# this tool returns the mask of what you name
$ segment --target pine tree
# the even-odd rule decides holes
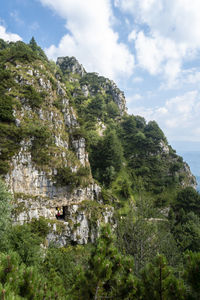
[[[43,59],[48,60],[47,57],[41,47],[37,45],[37,44],[34,37],[32,37],[29,43],[30,48],[34,51],[32,52],[35,52],[39,57]]]
[[[102,227],[101,234],[94,250],[89,261],[89,265],[87,270],[79,269],[78,274],[78,278],[73,287],[71,293],[71,299],[96,299],[104,299],[104,297],[109,297],[112,299],[137,299],[133,297],[137,290],[137,283],[136,279],[133,274],[133,260],[127,257],[125,259],[118,251],[115,247],[113,237],[111,233],[110,225],[106,225]]]
[[[189,287],[188,292],[188,299],[192,299],[196,300],[200,298],[200,252],[194,253],[191,251],[189,251],[186,255],[186,263],[184,276],[187,283]]]
[[[33,51],[37,51],[38,50],[38,46],[36,42],[34,37],[32,37],[29,43],[30,46]]]
[[[145,266],[141,273],[140,292],[141,299],[146,300],[152,299],[155,300],[181,300],[186,299],[185,292],[186,291],[182,281],[178,279],[174,276],[171,268],[167,264],[165,257],[162,255],[157,255],[154,260],[153,264],[150,263]]]
[[[39,271],[36,267],[26,267],[26,265],[20,262],[20,258],[18,254],[14,252],[11,252],[7,254],[0,253],[0,262],[1,260],[0,269],[0,293],[1,299],[11,300],[24,299],[31,300],[36,299],[40,300],[47,299],[66,299],[65,291],[60,286],[56,276],[50,283],[46,279]]]

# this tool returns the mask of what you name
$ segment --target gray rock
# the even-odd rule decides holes
[[[86,72],[82,65],[79,63],[75,57],[71,57],[65,56],[67,57],[58,57],[57,60],[56,64],[59,65],[64,74],[68,73],[77,74],[81,76],[81,77],[85,75],[83,74],[86,74]]]

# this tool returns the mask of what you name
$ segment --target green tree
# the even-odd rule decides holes
[[[29,43],[30,46],[33,51],[37,51],[38,47],[38,46],[36,42],[34,37],[32,37]]]
[[[166,139],[163,132],[162,131],[158,125],[155,121],[151,121],[146,125],[145,129],[145,133],[147,137],[148,138],[152,138],[153,140],[158,142],[158,141],[162,140],[166,141]]]
[[[105,136],[101,139],[99,140],[98,144],[90,148],[90,161],[94,177],[102,183],[103,183],[107,186],[116,178],[117,174],[120,170],[122,168],[123,158],[123,149],[121,145],[121,143],[115,131],[116,130],[107,130]]]
[[[131,209],[126,216],[122,217],[118,222],[117,233],[117,245],[121,252],[134,257],[135,267],[135,271],[137,275],[140,269],[149,261],[150,261],[155,254],[157,249],[157,245],[156,226],[155,222],[150,222],[143,216],[138,213],[136,214],[135,210]]]
[[[38,265],[42,262],[43,256],[44,253],[42,248],[40,246],[43,240],[44,239],[37,234],[32,232],[32,228],[29,224],[25,224],[23,225],[17,225],[13,226],[10,236],[10,247],[13,251],[17,252],[20,257],[22,262],[26,264],[28,266],[34,265]]]
[[[170,225],[166,219],[160,216],[159,212],[153,205],[153,199],[148,198],[143,195],[140,195],[137,201],[137,208],[129,208],[129,212],[124,216],[119,216],[119,219],[117,223],[117,246],[121,252],[134,257],[135,266],[135,270],[136,274],[139,274],[140,270],[144,267],[146,263],[151,262],[157,253],[164,254],[167,258],[170,264],[174,266],[178,266],[181,260],[180,253],[173,235],[170,231]]]
[[[7,250],[9,246],[9,235],[11,227],[11,208],[12,210],[11,202],[12,198],[10,193],[8,192],[6,187],[3,181],[0,178],[0,212],[1,210],[0,219],[0,250]]]
[[[38,46],[36,42],[34,37],[32,37],[29,43],[30,48],[32,49],[34,53],[35,53],[41,58],[47,60],[47,57],[44,52],[41,48],[42,47]]]
[[[102,118],[104,110],[104,99],[102,95],[101,94],[97,94],[94,98],[92,98],[91,102],[88,104],[87,111],[91,116],[96,116],[98,118]]]
[[[200,196],[199,194],[194,188],[190,187],[186,187],[186,188],[182,190],[178,193],[176,201],[174,206],[174,210],[178,213],[182,207],[185,211],[185,212],[189,212],[192,211],[197,214],[200,214]]]
[[[114,242],[110,227],[109,225],[104,225],[106,226],[102,227],[101,234],[98,240],[95,248],[91,255],[89,262],[88,268],[84,271],[83,269],[79,269],[77,280],[74,285],[71,292],[71,299],[103,299],[108,297],[112,299],[135,299],[134,296],[137,290],[137,281],[133,274],[133,263],[132,259],[128,257],[124,258],[119,254],[117,250],[114,246]]]
[[[51,282],[48,282],[44,276],[39,271],[36,267],[26,267],[26,265],[21,263],[20,259],[17,253],[13,252],[6,254],[0,253],[0,259],[1,263],[0,268],[0,291],[1,299],[16,300],[24,299],[31,300],[36,299],[40,300],[45,299],[66,299],[65,292],[63,288],[59,283],[58,277],[52,278]]]
[[[188,285],[188,290],[187,288],[188,294],[188,299],[194,300],[198,300],[200,296],[200,252],[194,253],[192,251],[188,251],[185,257],[186,262],[185,267],[184,277]]]
[[[116,103],[113,101],[112,101],[108,103],[106,108],[108,113],[108,117],[111,118],[117,118],[115,117],[120,116],[120,112],[118,107]]]
[[[141,299],[146,300],[152,299],[155,300],[181,300],[186,299],[185,294],[186,296],[186,289],[182,281],[178,279],[174,276],[173,271],[167,264],[165,257],[161,255],[157,255],[152,263],[147,264],[141,272],[141,276],[140,289]]]
[[[200,217],[195,214],[192,212],[186,213],[182,208],[179,213],[178,220],[172,228],[172,232],[179,247],[182,252],[188,250],[196,251],[200,251]]]

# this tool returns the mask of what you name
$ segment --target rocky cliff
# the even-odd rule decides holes
[[[147,124],[141,117],[128,116],[126,109],[126,101],[123,93],[119,90],[114,82],[95,73],[87,73],[74,57],[59,57],[56,64],[48,62],[41,53],[35,53],[25,44],[19,42],[13,45],[7,44],[1,51],[1,75],[0,136],[0,172],[14,196],[14,205],[13,218],[15,222],[22,223],[42,216],[49,219],[52,230],[47,239],[63,245],[70,241],[83,244],[94,240],[101,222],[114,222],[113,215],[114,209],[122,207],[126,201],[134,198],[134,192],[138,186],[138,178],[143,177],[146,189],[150,192],[157,194],[161,197],[168,187],[181,188],[182,186],[195,185],[195,179],[188,168],[169,146],[158,128],[153,124]],[[158,178],[163,180],[160,190],[154,187],[160,184],[156,181],[159,161],[163,163],[162,176]],[[155,181],[151,180],[155,176]]]

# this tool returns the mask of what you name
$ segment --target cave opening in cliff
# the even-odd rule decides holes
[[[65,211],[64,207],[56,207],[56,218],[59,220],[64,220],[65,218]]]

